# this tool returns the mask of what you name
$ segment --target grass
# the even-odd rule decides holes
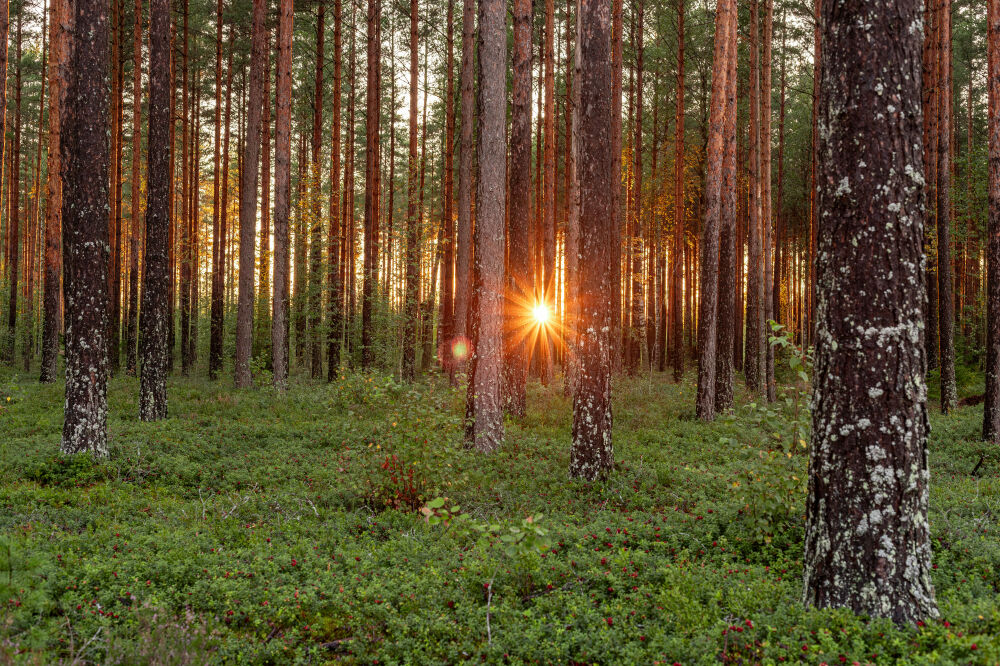
[[[802,510],[807,457],[797,448],[791,409],[750,406],[744,394],[736,414],[708,426],[693,419],[692,382],[673,384],[665,375],[615,381],[615,472],[606,484],[585,484],[567,479],[571,403],[558,386],[529,388],[529,413],[522,423],[508,421],[505,449],[487,458],[461,448],[462,395],[435,376],[410,387],[383,376],[347,375],[331,385],[299,379],[284,398],[265,388],[236,392],[227,380],[171,379],[169,420],[151,425],[137,422],[137,380],[121,376],[110,384],[112,458],[106,462],[58,457],[63,388],[6,372],[0,385],[0,662],[66,663],[579,663],[750,664],[763,663],[1000,663],[1000,457],[978,440],[982,407],[964,408],[948,417],[933,412],[931,505],[936,589],[942,619],[908,630],[838,612],[801,607]],[[485,539],[459,522],[430,524],[418,509],[435,497],[446,497],[475,523],[494,526]],[[551,546],[505,549],[499,535],[537,514]],[[969,473],[985,452],[977,477]]]

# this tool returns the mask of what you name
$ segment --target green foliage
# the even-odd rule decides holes
[[[137,379],[118,376],[109,387],[112,458],[58,457],[63,387],[38,385],[34,378],[0,374],[0,622],[0,661],[31,663],[310,663],[448,664],[467,659],[487,663],[841,663],[996,663],[1000,657],[1000,529],[1000,466],[992,456],[970,475],[985,446],[978,439],[979,408],[962,408],[951,418],[933,414],[931,508],[936,586],[943,619],[910,629],[801,606],[802,492],[781,490],[785,478],[805,479],[806,456],[793,446],[795,404],[746,407],[754,400],[740,388],[736,414],[708,425],[692,418],[693,381],[676,384],[664,376],[615,382],[615,468],[607,484],[584,484],[567,479],[571,403],[559,387],[529,386],[529,414],[509,424],[504,448],[488,458],[463,448],[464,393],[436,374],[423,383],[401,384],[388,375],[344,372],[331,384],[294,378],[285,397],[268,388],[236,392],[225,382],[170,378],[170,418],[153,425],[136,421]],[[781,394],[804,402],[806,386],[794,388],[785,351],[779,350]]]

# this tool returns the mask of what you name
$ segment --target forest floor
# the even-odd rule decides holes
[[[942,618],[908,629],[801,606],[801,565],[806,464],[802,402],[789,386],[779,407],[761,408],[740,391],[738,412],[707,426],[693,419],[693,377],[675,385],[666,374],[615,381],[615,469],[608,483],[586,484],[567,479],[572,404],[559,387],[530,386],[527,418],[508,422],[504,449],[489,457],[462,449],[463,394],[436,375],[410,387],[387,377],[350,374],[331,384],[298,379],[284,398],[267,388],[235,392],[229,380],[170,379],[170,419],[152,425],[137,422],[137,379],[118,377],[110,384],[112,459],[59,458],[63,387],[4,372],[0,385],[0,663],[195,663],[212,662],[271,663],[648,663],[1000,663],[1000,454],[978,440],[982,407],[967,407],[945,418],[932,408],[931,495],[935,587]],[[427,520],[426,504],[442,496],[465,517],[449,521]]]

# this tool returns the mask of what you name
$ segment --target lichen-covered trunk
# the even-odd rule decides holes
[[[619,186],[614,169],[613,104],[607,93],[614,77],[610,54],[612,23],[608,3],[594,0],[579,0],[577,26],[576,68],[579,93],[577,149],[579,158],[576,162],[580,202],[578,361],[573,400],[572,445],[570,459],[570,476],[587,480],[606,479],[613,466],[611,385],[611,338],[614,313],[610,305],[618,296],[613,290],[614,275],[607,267],[617,261],[619,252],[612,213],[615,197],[607,195]]]
[[[289,357],[289,242],[291,115],[291,73],[292,55],[291,50],[293,19],[293,0],[280,0],[277,40],[276,84],[275,163],[274,250],[274,266],[271,333],[272,349],[273,383],[276,388],[283,391],[287,386]]]
[[[503,312],[506,162],[506,50],[505,3],[501,0],[479,0],[478,76],[478,150],[479,176],[477,186],[477,213],[474,234],[474,257],[471,312],[472,351],[468,389],[466,444],[483,453],[494,451],[502,445],[504,435],[501,382],[503,362]]]
[[[239,256],[239,286],[237,308],[235,383],[237,388],[249,387],[252,382],[249,364],[252,346],[254,287],[255,246],[260,143],[260,132],[263,97],[264,60],[267,56],[265,49],[265,0],[253,0],[249,94],[246,127],[244,138],[242,169],[240,175],[240,202],[239,215],[240,233]]]
[[[530,346],[538,329],[531,316],[533,285],[530,247],[531,207],[531,105],[532,101],[531,82],[532,53],[531,34],[531,0],[515,0],[513,8],[513,64],[510,152],[508,272],[506,279],[506,297],[504,305],[505,362],[506,366],[505,389],[506,408],[513,416],[524,416],[526,407],[526,383]]]
[[[817,254],[816,354],[804,562],[804,599],[817,607],[844,607],[859,613],[909,623],[937,615],[930,575],[931,556],[928,511],[927,419],[925,373],[922,245],[924,214],[920,95],[921,3],[917,0],[849,0],[845,3],[823,3],[823,56],[819,124],[818,205],[820,209]]]
[[[70,4],[67,29],[70,36],[66,85],[66,105],[62,117],[61,152],[64,188],[62,205],[66,309],[66,361],[65,412],[61,449],[66,454],[88,451],[101,457],[108,454],[107,425],[107,379],[109,372],[108,343],[108,282],[109,238],[108,234],[109,196],[108,90],[106,84],[108,61],[108,4],[99,0],[76,0]]]
[[[150,0],[149,62],[149,127],[147,157],[147,196],[145,228],[145,255],[140,323],[140,371],[139,414],[142,421],[158,420],[167,417],[166,378],[169,352],[167,332],[170,322],[167,304],[169,285],[169,227],[171,222],[169,129],[170,115],[169,28],[170,0]]]
[[[715,415],[717,315],[724,145],[724,129],[727,106],[726,98],[730,51],[734,48],[735,32],[731,33],[732,23],[730,14],[735,12],[734,0],[719,0],[716,8],[712,82],[710,104],[710,114],[706,155],[705,208],[702,230],[699,285],[700,289],[698,325],[698,371],[696,413],[701,420],[712,421]]]
[[[987,71],[988,105],[988,192],[989,206],[986,239],[987,285],[986,290],[986,364],[983,439],[992,442],[1000,442],[1000,0],[988,0],[987,23],[988,66]]]

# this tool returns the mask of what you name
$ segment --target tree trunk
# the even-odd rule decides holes
[[[622,112],[621,101],[622,97],[623,43],[623,0],[612,0],[611,33],[611,126],[611,154],[612,185],[610,189],[611,208],[613,255],[611,262],[612,293],[611,304],[612,309],[610,355],[613,372],[620,371],[622,366],[622,300],[621,296],[623,288],[621,246],[622,229],[621,216],[621,194]]]
[[[771,92],[773,13],[773,0],[764,0],[764,15],[760,74],[761,102],[760,155],[760,169],[761,229],[763,244],[763,262],[762,279],[760,287],[762,316],[761,337],[763,372],[761,373],[767,401],[772,402],[776,399],[774,371],[774,348],[769,344],[770,328],[767,322],[775,319],[772,290],[774,266],[774,249],[773,221],[771,197],[771,124],[772,102]]]
[[[87,451],[98,457],[108,455],[107,428],[108,326],[108,244],[109,194],[108,96],[107,81],[109,30],[108,4],[100,0],[73,0],[66,20],[69,38],[65,112],[62,116],[61,151],[64,187],[62,205],[66,307],[66,366],[65,411],[61,450],[65,454]]]
[[[322,352],[321,341],[323,277],[322,272],[322,238],[323,224],[321,208],[322,186],[320,179],[320,164],[322,156],[323,91],[325,0],[320,0],[317,13],[315,82],[313,124],[310,171],[310,189],[311,197],[309,276],[310,281],[308,306],[309,312],[310,363],[311,377],[316,380],[322,377]]]
[[[369,370],[374,365],[375,355],[372,320],[378,277],[379,191],[379,161],[378,157],[379,127],[379,113],[366,113],[366,163],[363,284],[362,303],[362,369]],[[368,0],[367,31],[367,75],[366,108],[370,110],[379,108],[380,90],[380,60],[379,25],[381,18],[381,0]]]
[[[614,102],[607,93],[615,77],[613,60],[608,48],[612,46],[612,23],[608,3],[589,0],[578,2],[576,64],[580,100],[578,116],[578,170],[580,203],[579,286],[579,365],[574,389],[572,440],[570,459],[570,476],[593,481],[608,477],[613,466],[611,384],[613,323],[614,311],[610,303],[617,298],[613,275],[608,275],[607,267],[617,261],[618,251],[613,210],[617,198],[607,195],[621,187],[615,171]]]
[[[455,331],[455,226],[453,205],[454,145],[455,123],[454,80],[454,0],[447,0],[447,9],[445,119],[444,171],[442,201],[442,212],[445,244],[443,260],[441,309],[442,313],[439,333],[438,356],[444,368],[448,370],[451,381],[454,382],[454,364],[452,340]]]
[[[698,379],[696,405],[697,416],[704,421],[714,420],[715,400],[718,287],[724,146],[724,127],[727,107],[726,96],[730,53],[735,47],[735,19],[730,16],[735,13],[735,0],[719,0],[716,11],[716,19],[710,111],[706,157],[705,208],[701,247],[699,312],[698,321]]]
[[[502,445],[504,435],[501,396],[501,379],[503,363],[503,331],[504,239],[506,164],[506,7],[503,0],[479,0],[478,74],[478,147],[479,175],[477,197],[478,206],[474,234],[475,247],[471,311],[472,347],[467,403],[466,443],[481,453],[490,453]]]
[[[468,353],[468,319],[471,276],[472,247],[471,242],[472,228],[473,156],[474,84],[475,14],[476,0],[463,0],[462,59],[460,81],[461,115],[459,161],[457,248],[455,280],[455,318],[454,339],[452,343],[453,359],[457,363],[464,361]]]
[[[147,152],[147,195],[145,237],[145,255],[140,323],[141,330],[139,414],[142,421],[160,420],[167,416],[166,374],[169,349],[167,344],[169,275],[168,229],[171,222],[169,193],[170,167],[169,134],[168,125],[170,121],[169,26],[170,0],[150,0],[149,65],[149,128]]]
[[[988,107],[988,218],[986,238],[987,285],[986,290],[986,360],[984,414],[982,435],[984,440],[996,443],[1000,440],[1000,0],[988,0],[987,31],[988,64],[987,69]]]
[[[931,549],[928,520],[927,418],[923,337],[923,265],[921,257],[924,191],[920,165],[921,147],[919,71],[921,31],[895,30],[896,25],[920,25],[920,3],[913,0],[849,1],[845,4],[824,3],[819,126],[825,128],[819,143],[819,222],[817,255],[816,358],[804,566],[805,602],[821,607],[844,607],[859,613],[909,623],[937,616],[930,576]],[[855,20],[864,11],[866,23]]]
[[[761,122],[759,44],[759,0],[750,0],[749,56],[749,115],[749,178],[747,276],[747,300],[744,373],[746,386],[754,393],[760,393],[763,387],[765,370],[763,361],[764,353],[763,252],[761,196],[761,141],[760,134]]]
[[[61,326],[61,280],[62,276],[61,217],[62,185],[60,159],[60,114],[64,92],[66,46],[64,25],[67,19],[67,0],[52,0],[49,43],[50,49],[48,66],[49,90],[48,106],[49,138],[47,156],[47,185],[45,235],[44,313],[40,381],[45,384],[55,381],[58,367],[59,337]],[[0,12],[1,17],[8,11],[4,7]],[[4,59],[6,61],[6,48],[2,48]],[[0,148],[0,164],[3,156]]]
[[[409,107],[409,137],[407,195],[407,215],[405,261],[404,329],[402,348],[402,378],[407,381],[413,381],[415,373],[416,334],[418,322],[420,268],[419,264],[420,252],[418,245],[420,241],[417,196],[418,158],[417,154],[418,136],[417,122],[419,77],[418,58],[418,0],[410,0],[410,84]]]
[[[327,357],[328,361],[328,381],[333,381],[339,375],[341,348],[341,331],[343,319],[343,290],[341,277],[342,267],[340,262],[341,244],[340,232],[341,209],[340,202],[343,188],[340,178],[342,78],[343,41],[342,36],[342,0],[334,0],[334,82],[332,106],[331,166],[330,176],[331,188],[329,207],[328,272],[327,280],[329,292],[328,339]]]
[[[947,414],[958,405],[955,368],[954,328],[955,324],[954,287],[952,272],[950,231],[951,223],[951,136],[952,132],[951,111],[952,106],[951,47],[951,0],[943,0],[938,27],[940,46],[938,62],[940,69],[937,90],[939,98],[937,109],[939,113],[938,127],[939,133],[937,156],[937,269],[939,302],[941,406],[942,412]]]
[[[272,347],[273,383],[278,390],[283,391],[287,388],[289,355],[288,333],[289,287],[289,230],[290,186],[291,76],[292,56],[293,0],[281,0],[279,9],[276,74],[275,169],[274,250],[273,308],[271,333]]]
[[[221,189],[228,189],[228,182],[220,182],[220,159],[222,139],[222,78],[223,0],[217,0],[216,19],[215,96],[213,170],[213,242],[211,298],[210,350],[209,355],[209,378],[215,380],[222,365],[223,331],[224,323],[224,300],[226,253],[226,244],[225,231],[220,225]]]
[[[677,0],[677,31],[678,35],[676,100],[674,176],[674,220],[673,241],[671,249],[670,306],[671,337],[670,352],[674,381],[680,382],[684,371],[683,328],[682,307],[683,252],[685,224],[684,151],[684,70],[685,66],[684,53],[684,0]]]
[[[22,99],[21,73],[22,47],[22,10],[17,14],[15,44],[15,72],[14,133],[12,147],[10,174],[8,178],[9,187],[7,224],[9,245],[8,258],[10,289],[8,305],[8,345],[6,351],[7,360],[11,365],[15,364],[18,305],[18,291],[20,275],[20,250],[21,246],[20,231],[20,203],[21,199],[20,174],[21,103]]]
[[[267,56],[265,49],[265,0],[253,0],[249,96],[249,108],[247,112],[247,125],[244,137],[242,170],[240,174],[240,207],[239,284],[236,341],[235,383],[237,388],[251,387],[252,381],[249,364],[252,347],[256,220],[261,118],[263,99],[264,60]]]

